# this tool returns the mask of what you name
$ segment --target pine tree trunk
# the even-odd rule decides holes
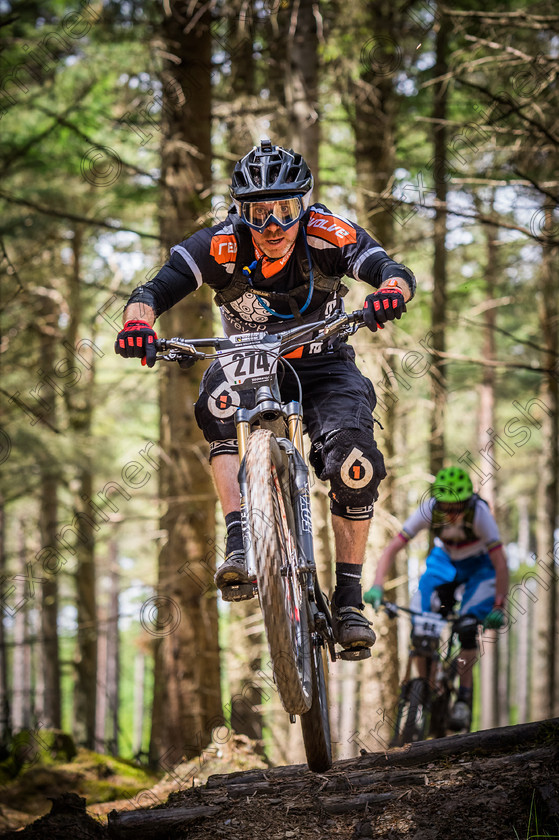
[[[20,731],[31,727],[31,667],[30,644],[28,636],[29,620],[27,598],[22,587],[18,591],[18,599],[15,607],[14,624],[13,687],[12,718],[14,731]],[[25,581],[26,573],[26,562],[25,525],[22,520],[19,525],[18,577]]]
[[[215,540],[215,497],[207,459],[207,447],[194,419],[193,405],[197,397],[201,370],[182,371],[175,365],[160,368],[160,438],[163,454],[159,487],[166,511],[160,524],[168,539],[160,554],[157,605],[163,619],[155,630],[155,678],[150,757],[152,763],[167,766],[199,753],[211,741],[212,729],[222,723],[218,639],[217,602],[212,578],[216,563],[205,559]],[[162,178],[164,185],[161,214],[161,235],[167,248],[180,242],[196,229],[198,220],[208,208],[211,189],[211,58],[210,17],[207,4],[175,1],[165,5],[162,30],[166,53],[175,57],[177,62],[165,59],[163,72],[162,145]],[[161,334],[197,336],[212,334],[211,298],[208,287],[204,287],[161,318]]]
[[[75,737],[79,744],[92,749],[95,741],[97,669],[97,615],[95,553],[95,533],[99,528],[93,518],[88,503],[93,497],[93,463],[91,454],[91,429],[94,401],[93,389],[95,372],[94,353],[86,346],[79,351],[82,358],[89,352],[85,367],[78,384],[64,392],[69,418],[70,429],[82,446],[81,461],[77,476],[78,490],[74,497],[72,524],[76,533],[75,550],[77,561],[76,571],[77,645],[75,660],[76,676],[74,700],[74,715]],[[76,227],[72,241],[73,263],[69,295],[70,322],[65,345],[68,349],[69,364],[73,367],[74,361],[72,353],[79,339],[78,331],[82,323],[82,291],[81,264],[83,231]]]
[[[106,608],[102,608],[98,614],[97,658],[96,714],[95,729],[95,751],[99,753],[106,753],[107,693],[106,677],[107,673],[107,619]]]
[[[53,574],[45,577],[41,590],[40,628],[41,644],[42,695],[39,718],[45,727],[61,728],[61,697],[58,629],[58,613],[59,605],[57,576]],[[59,476],[57,467],[48,459],[41,464],[41,488],[39,522],[42,546],[55,545],[58,521],[58,494]],[[42,368],[45,374],[52,374],[57,360],[57,328],[58,310],[53,308],[49,298],[45,298],[41,320],[42,328],[40,334],[40,348]],[[56,394],[54,390],[48,390],[42,400],[44,411],[43,417],[52,427],[56,427]]]
[[[253,0],[235,0],[222,10],[216,31],[226,33],[225,38],[219,38],[220,44],[226,48],[231,62],[230,88],[231,92],[230,112],[225,117],[228,135],[228,151],[234,158],[241,158],[251,148],[251,139],[256,143],[255,131],[256,119],[251,113],[255,103],[255,67],[253,47],[255,24],[255,15],[253,7]]]
[[[558,557],[555,532],[557,527],[559,500],[559,382],[557,362],[558,354],[558,316],[557,287],[558,251],[549,241],[543,247],[543,254],[540,285],[540,335],[545,351],[542,355],[542,367],[548,372],[543,375],[540,394],[542,425],[542,448],[539,472],[541,479],[539,485],[537,530],[537,554],[541,569],[542,583],[538,586],[536,616],[536,670],[539,679],[534,686],[533,705],[535,719],[551,717],[559,711],[559,647],[558,643],[559,617],[557,602],[558,594]],[[549,206],[546,210],[547,224],[546,231],[553,231],[554,222],[553,209]]]
[[[77,596],[78,646],[76,654],[75,718],[75,734],[77,742],[89,749],[93,749],[95,738],[97,683],[97,616],[96,585],[94,550],[95,546],[94,531],[95,523],[83,510],[81,499],[75,498],[75,515],[80,515],[76,529],[78,536],[76,548],[77,552],[77,561],[76,582]],[[81,495],[91,500],[93,493],[93,474],[87,457],[83,457],[86,462],[80,472],[79,478]]]
[[[271,139],[277,144],[290,146],[291,126],[289,117],[287,113],[285,98],[285,80],[287,76],[287,55],[288,31],[290,16],[291,0],[287,3],[275,3],[265,19],[264,35],[268,48],[267,85],[270,92],[270,125]]]
[[[364,4],[356,10],[372,50],[360,64],[360,75],[354,89],[355,113],[354,117],[355,153],[358,189],[358,220],[390,254],[395,248],[395,221],[391,204],[382,205],[372,196],[386,194],[394,171],[395,161],[395,124],[397,112],[397,99],[394,84],[394,56],[390,53],[391,45],[398,42],[398,20],[390,3]],[[385,616],[376,616],[374,621],[377,640],[372,658],[361,664],[359,690],[354,706],[356,732],[352,735],[354,750],[379,748],[378,739],[387,744],[390,734],[389,719],[397,701],[399,684],[398,649],[398,632],[396,623],[388,621]],[[383,452],[388,474],[382,483],[367,555],[376,561],[380,546],[384,547],[394,535],[385,527],[384,510],[394,513],[395,430],[397,423],[397,403],[393,401],[387,406],[381,420],[384,430],[379,438],[379,446]],[[391,332],[388,340],[379,332],[371,339],[378,349],[398,340],[396,331]],[[394,564],[390,579],[399,576],[401,561]],[[390,360],[385,356],[382,361],[387,370],[391,370]],[[374,574],[374,568],[367,563],[364,574]],[[347,724],[342,721],[342,741]]]
[[[480,393],[478,423],[478,441],[479,451],[486,454],[482,462],[483,484],[479,490],[495,515],[496,507],[496,471],[499,467],[491,434],[495,426],[495,368],[485,365],[482,369],[482,382],[480,386]],[[484,652],[480,662],[481,678],[481,728],[486,729],[499,725],[499,711],[504,699],[498,697],[499,685],[499,635],[493,631],[485,631],[483,648]],[[495,360],[495,310],[491,303],[498,274],[496,244],[491,230],[487,235],[487,256],[485,270],[485,298],[487,305],[483,343],[483,358],[487,360]]]
[[[287,43],[287,59],[285,81],[285,101],[291,129],[289,145],[304,157],[313,173],[315,185],[314,199],[317,200],[319,189],[319,178],[318,157],[320,136],[317,92],[318,86],[318,5],[315,0],[292,0],[290,9],[289,32]]]
[[[133,748],[134,756],[140,757],[143,752],[144,718],[145,706],[145,683],[146,661],[144,653],[140,651],[135,654],[134,665],[133,711]]]
[[[8,673],[6,639],[5,625],[4,621],[5,611],[0,608],[0,747],[6,746],[11,733],[10,710],[8,690]],[[6,573],[6,548],[5,544],[6,524],[6,520],[4,500],[0,492],[0,574],[3,580]]]
[[[119,629],[119,609],[120,579],[118,563],[118,547],[114,540],[109,545],[109,592],[108,615],[106,628],[107,650],[106,688],[108,714],[108,751],[114,755],[118,755],[119,707],[120,644]]]
[[[430,471],[433,476],[444,466],[445,444],[446,374],[444,360],[437,354],[445,352],[446,345],[445,334],[447,314],[446,267],[446,246],[447,216],[445,207],[436,206],[433,238],[434,250],[433,273],[433,290],[431,312],[432,347],[434,351],[430,367],[432,404],[431,409]],[[433,145],[435,165],[433,171],[436,201],[443,205],[447,199],[447,136],[445,124],[447,117],[447,93],[448,81],[445,77],[448,70],[447,56],[449,27],[447,18],[442,14],[435,17],[438,19],[435,45],[436,61],[433,73],[435,78],[442,79],[433,86],[434,92],[433,115],[434,124]]]
[[[61,704],[60,667],[58,633],[58,579],[53,575],[46,578],[41,589],[40,629],[41,643],[41,664],[43,683],[43,698],[40,718],[48,728],[61,728]],[[58,510],[57,496],[58,486],[58,478],[51,475],[45,475],[42,481],[42,489],[40,509],[40,526],[42,546],[54,545],[57,528]]]

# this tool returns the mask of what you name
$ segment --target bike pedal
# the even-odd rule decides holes
[[[357,660],[363,660],[371,656],[371,648],[350,648],[341,651],[337,653],[337,658],[344,660],[356,661]]]
[[[247,584],[231,584],[224,587],[221,590],[222,599],[227,602],[237,602],[252,599],[255,595],[255,586],[251,583]]]

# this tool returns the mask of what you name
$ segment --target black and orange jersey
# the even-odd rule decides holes
[[[240,221],[234,209],[222,223],[199,231],[171,249],[170,258],[153,279],[136,289],[127,303],[144,302],[151,306],[158,316],[206,282],[215,291],[220,305],[224,327],[227,334],[259,330],[276,332],[294,325],[290,318],[294,311],[305,309],[304,320],[318,320],[342,308],[342,288],[326,279],[348,276],[377,288],[389,277],[401,277],[407,282],[413,296],[415,280],[410,270],[389,258],[385,251],[364,229],[320,204],[313,204],[302,218],[294,249],[284,264],[270,267],[257,258],[249,228]],[[313,284],[313,294],[309,297],[310,275],[325,282]],[[244,269],[250,266],[250,279],[246,279]]]

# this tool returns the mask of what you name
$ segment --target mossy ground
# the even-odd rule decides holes
[[[35,756],[32,763],[27,762],[14,779],[5,768],[0,783],[0,830],[14,829],[48,813],[52,804],[51,800],[63,793],[75,793],[84,798],[88,804],[110,802],[116,800],[133,800],[141,792],[152,788],[162,774],[156,775],[125,761],[113,757],[79,749],[72,761],[61,761],[47,755]]]

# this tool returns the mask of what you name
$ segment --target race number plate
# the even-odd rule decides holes
[[[251,334],[230,335],[230,346],[218,351],[218,357],[226,379],[232,390],[242,391],[251,389],[267,383],[273,378],[281,344],[281,339],[270,335],[262,336]]]
[[[419,617],[414,616],[413,625],[414,634],[431,638],[438,638],[441,634],[446,622],[439,614],[433,613],[425,613]]]

